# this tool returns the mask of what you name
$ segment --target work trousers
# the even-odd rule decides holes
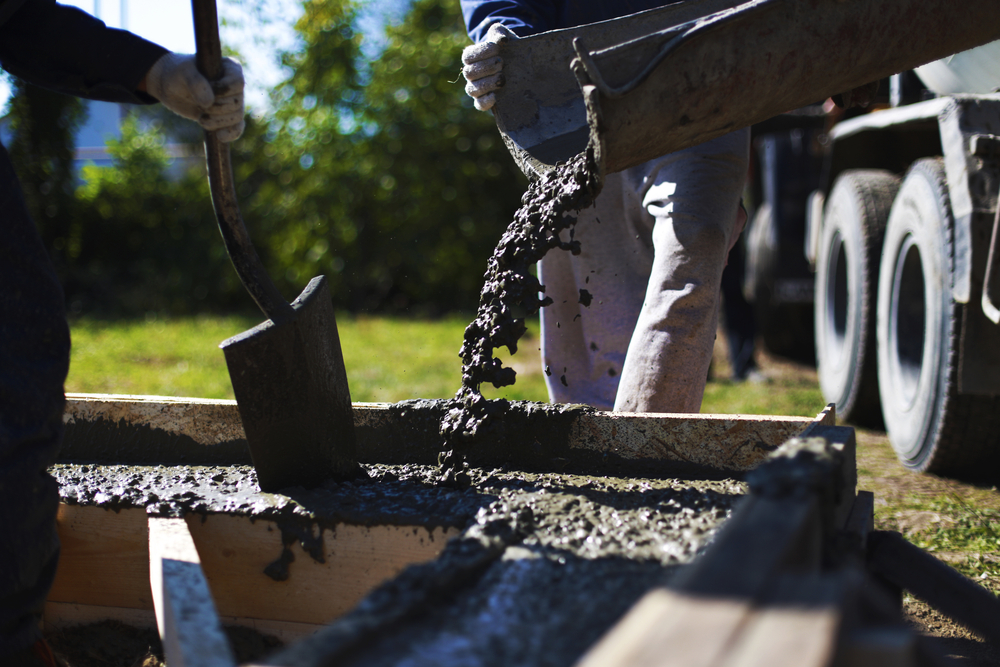
[[[9,654],[26,648],[40,636],[41,610],[55,574],[59,550],[55,522],[58,499],[57,482],[45,471],[55,458],[63,434],[64,383],[68,369],[70,344],[62,291],[46,251],[25,206],[21,188],[6,150],[0,145],[0,530],[3,536],[0,540],[0,663]]]
[[[588,404],[601,409],[621,411],[691,413],[700,411],[717,327],[721,276],[729,250],[740,230],[736,229],[737,209],[748,166],[749,130],[740,130],[694,147],[673,153],[625,171],[608,175],[594,206],[580,212],[573,236],[580,241],[580,255],[552,250],[539,264],[539,279],[553,304],[541,310],[542,360],[551,401]],[[581,289],[593,296],[587,307]]]

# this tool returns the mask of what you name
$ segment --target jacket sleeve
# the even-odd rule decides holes
[[[477,43],[483,39],[490,25],[499,22],[521,37],[558,28],[559,14],[558,0],[461,0],[461,8],[469,36]]]
[[[0,65],[10,73],[38,85],[75,96],[104,101],[145,104],[157,102],[154,98],[136,89],[149,69],[168,50],[126,31],[109,28],[101,21],[74,7],[60,5],[52,0],[7,0],[0,7],[0,21],[6,18],[0,27]]]

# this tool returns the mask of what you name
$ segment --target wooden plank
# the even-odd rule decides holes
[[[852,593],[854,577],[828,574],[803,575],[781,575],[774,580],[773,589],[759,602],[720,662],[717,667],[825,667],[831,663],[837,650],[841,622],[845,612],[845,602]]]
[[[220,614],[237,623],[253,626],[272,621],[279,636],[308,634],[346,612],[376,586],[393,577],[409,564],[435,559],[449,539],[459,533],[458,528],[427,528],[411,526],[363,526],[341,525],[322,534],[324,563],[318,563],[296,543],[288,546],[293,559],[287,581],[274,581],[263,570],[282,556],[283,547],[280,528],[274,522],[231,515],[191,515],[187,520]],[[113,609],[154,609],[150,586],[147,517],[143,509],[115,511],[98,507],[60,505],[57,522],[62,548],[59,570],[48,601]]]
[[[853,667],[915,667],[919,665],[928,665],[927,661],[918,660],[917,636],[912,629],[903,625],[862,628],[857,629],[849,633],[841,644],[838,665]],[[930,662],[931,666],[938,663]]]
[[[598,412],[581,414],[573,423],[570,432],[570,448],[613,454],[627,460],[641,461],[645,460],[672,461],[733,471],[745,471],[756,467],[779,445],[803,431],[813,422],[807,418],[750,415],[627,413]]]
[[[324,563],[316,562],[297,542],[289,546],[292,561],[287,565],[289,578],[278,582],[264,573],[265,568],[282,557],[284,547],[280,528],[272,521],[222,514],[205,517],[190,514],[187,518],[189,529],[198,549],[204,571],[211,585],[220,614],[233,617],[271,619],[315,625],[328,623],[352,608],[374,587],[395,576],[407,565],[436,558],[449,538],[461,532],[456,528],[427,528],[412,526],[358,526],[341,524],[333,531],[325,530],[322,535]]]
[[[817,418],[750,415],[622,413],[575,410],[558,417],[538,417],[550,426],[558,420],[559,428],[548,428],[541,457],[578,458],[585,454],[611,455],[622,461],[642,462],[661,461],[741,472],[753,468],[780,444],[816,423],[830,424],[836,418],[828,407]],[[249,463],[243,432],[235,402],[197,399],[89,394],[70,394],[67,398],[65,451],[79,459],[108,460],[137,463],[185,462],[194,464]],[[400,406],[378,403],[354,403],[353,407],[359,458],[368,462],[435,462],[440,443],[435,431],[426,429],[420,421],[431,413],[404,417]],[[514,419],[505,421],[497,443],[489,442],[468,454],[486,462],[508,458],[516,462],[536,451],[532,446],[523,452],[512,445],[539,433],[538,423],[529,419]]]
[[[645,595],[612,630],[577,663],[578,667],[711,667],[723,656],[728,641],[738,630],[751,612],[751,602],[746,599],[715,597],[702,597],[665,589],[657,589]]]
[[[769,582],[783,567],[795,567],[803,571],[817,570],[819,563],[818,543],[820,532],[817,509],[813,501],[766,499],[752,496],[743,501],[720,531],[714,543],[703,556],[683,571],[671,590],[656,589],[645,596],[577,663],[584,667],[615,667],[655,665],[659,667],[711,667],[724,657],[726,650],[750,615],[756,598],[766,590]]]
[[[152,610],[153,606],[149,582],[149,568],[147,518],[144,509],[126,509],[119,511],[90,506],[73,506],[61,504],[57,514],[57,528],[61,544],[60,562],[48,600],[54,602],[71,603]]]
[[[149,547],[150,581],[159,632],[163,645],[165,661],[173,667],[235,667],[235,659],[221,626],[207,582],[201,569],[199,556],[184,519],[149,518]]]
[[[844,527],[844,531],[858,538],[862,547],[866,548],[868,535],[874,530],[874,494],[869,491],[858,491],[850,513]]]
[[[871,570],[895,585],[910,592],[947,616],[978,634],[995,646],[1000,646],[1000,602],[994,594],[970,580],[957,571],[907,541],[898,533],[886,531],[874,531],[869,535],[868,565]]]

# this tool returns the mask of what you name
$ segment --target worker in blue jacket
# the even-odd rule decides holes
[[[581,253],[550,252],[539,264],[539,279],[553,303],[541,311],[542,355],[552,402],[583,403],[616,411],[693,413],[699,411],[708,375],[717,325],[721,276],[727,257],[747,218],[739,204],[749,160],[749,130],[743,129],[607,177],[594,206],[581,212],[574,231]],[[661,6],[664,0],[460,0],[470,38],[477,42],[463,51],[466,90],[481,111],[493,107],[495,91],[503,85],[503,44],[542,31],[579,26]],[[587,289],[594,297],[588,308],[580,304],[580,289]]]
[[[59,550],[55,521],[58,498],[56,482],[45,471],[54,459],[63,434],[64,382],[68,370],[70,343],[62,290],[38,233],[29,216],[17,177],[6,150],[0,145],[0,533],[0,664],[4,667],[51,667],[55,663],[40,633],[41,610],[56,572]],[[9,72],[38,85],[89,99],[142,104],[159,103],[217,133],[224,142],[237,138],[243,130],[243,76],[239,63],[226,58],[223,78],[213,86],[198,73],[193,56],[173,53],[123,30],[112,29],[77,8],[58,5],[52,0],[4,0],[0,5],[0,65]]]

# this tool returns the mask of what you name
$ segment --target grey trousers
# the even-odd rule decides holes
[[[553,304],[541,310],[542,358],[551,401],[563,403],[581,403],[615,411],[693,413],[700,410],[717,327],[721,276],[728,253],[740,230],[736,229],[737,208],[748,168],[749,136],[748,128],[609,176],[594,206],[581,212],[573,235],[582,243],[580,255],[552,250],[538,265],[540,281]],[[582,304],[581,289],[594,297],[588,307]]]

